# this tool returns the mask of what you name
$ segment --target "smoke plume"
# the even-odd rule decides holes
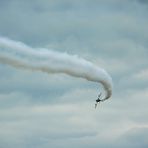
[[[112,94],[112,80],[108,73],[103,69],[96,66],[90,62],[83,59],[75,55],[70,55],[66,53],[62,53],[56,52],[52,50],[41,48],[37,48],[35,49],[28,46],[21,42],[11,40],[7,38],[0,37],[0,63],[3,64],[7,64],[13,66],[17,68],[21,68],[33,70],[46,72],[49,73],[64,73],[75,77],[79,77],[87,79],[87,80],[97,82],[102,84],[105,90],[105,95],[103,99],[104,100],[108,99]]]

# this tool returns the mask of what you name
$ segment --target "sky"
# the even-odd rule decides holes
[[[0,63],[0,148],[35,148],[69,148],[67,147],[76,148],[108,148],[106,147],[115,148],[122,147],[148,148],[148,110],[147,106],[148,102],[148,44],[147,40],[148,36],[148,0],[142,0],[69,0],[0,0],[0,36],[9,38],[13,40],[20,41],[34,48],[48,48],[57,51],[79,56],[105,69],[112,77],[114,86],[112,97],[103,103],[101,103],[95,111],[94,104],[98,94],[102,89],[101,85],[79,78],[69,76],[62,74],[48,74],[44,73],[18,69]]]

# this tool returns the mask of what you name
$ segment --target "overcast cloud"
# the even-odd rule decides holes
[[[148,148],[148,84],[148,26],[148,0],[52,0],[0,0],[0,36],[7,37],[14,40],[23,42],[33,47],[44,47],[52,49],[56,51],[65,52],[78,55],[86,59],[107,70],[113,79],[114,85],[113,95],[111,99],[103,103],[95,111],[94,106],[95,100],[98,94],[98,88],[101,92],[102,88],[95,83],[61,74],[55,75],[16,69],[9,66],[0,64],[0,148],[69,148],[67,147],[76,148],[93,148],[104,147],[121,148],[125,147],[144,148]]]

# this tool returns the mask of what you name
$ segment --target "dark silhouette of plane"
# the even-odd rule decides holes
[[[99,103],[103,100],[100,99],[102,93],[101,92],[98,96],[98,97],[95,104],[95,109],[97,107],[98,103]]]

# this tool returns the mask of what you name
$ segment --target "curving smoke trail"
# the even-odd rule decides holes
[[[22,68],[41,71],[49,73],[63,73],[76,77],[81,77],[86,79],[90,81],[98,82],[102,84],[104,88],[106,93],[104,99],[102,100],[105,100],[112,96],[112,80],[108,73],[105,70],[94,65],[90,62],[83,59],[75,55],[70,55],[66,53],[61,53],[46,49],[41,48],[39,49],[34,49],[20,42],[11,40],[6,38],[0,37],[0,63],[7,64],[18,68]]]

